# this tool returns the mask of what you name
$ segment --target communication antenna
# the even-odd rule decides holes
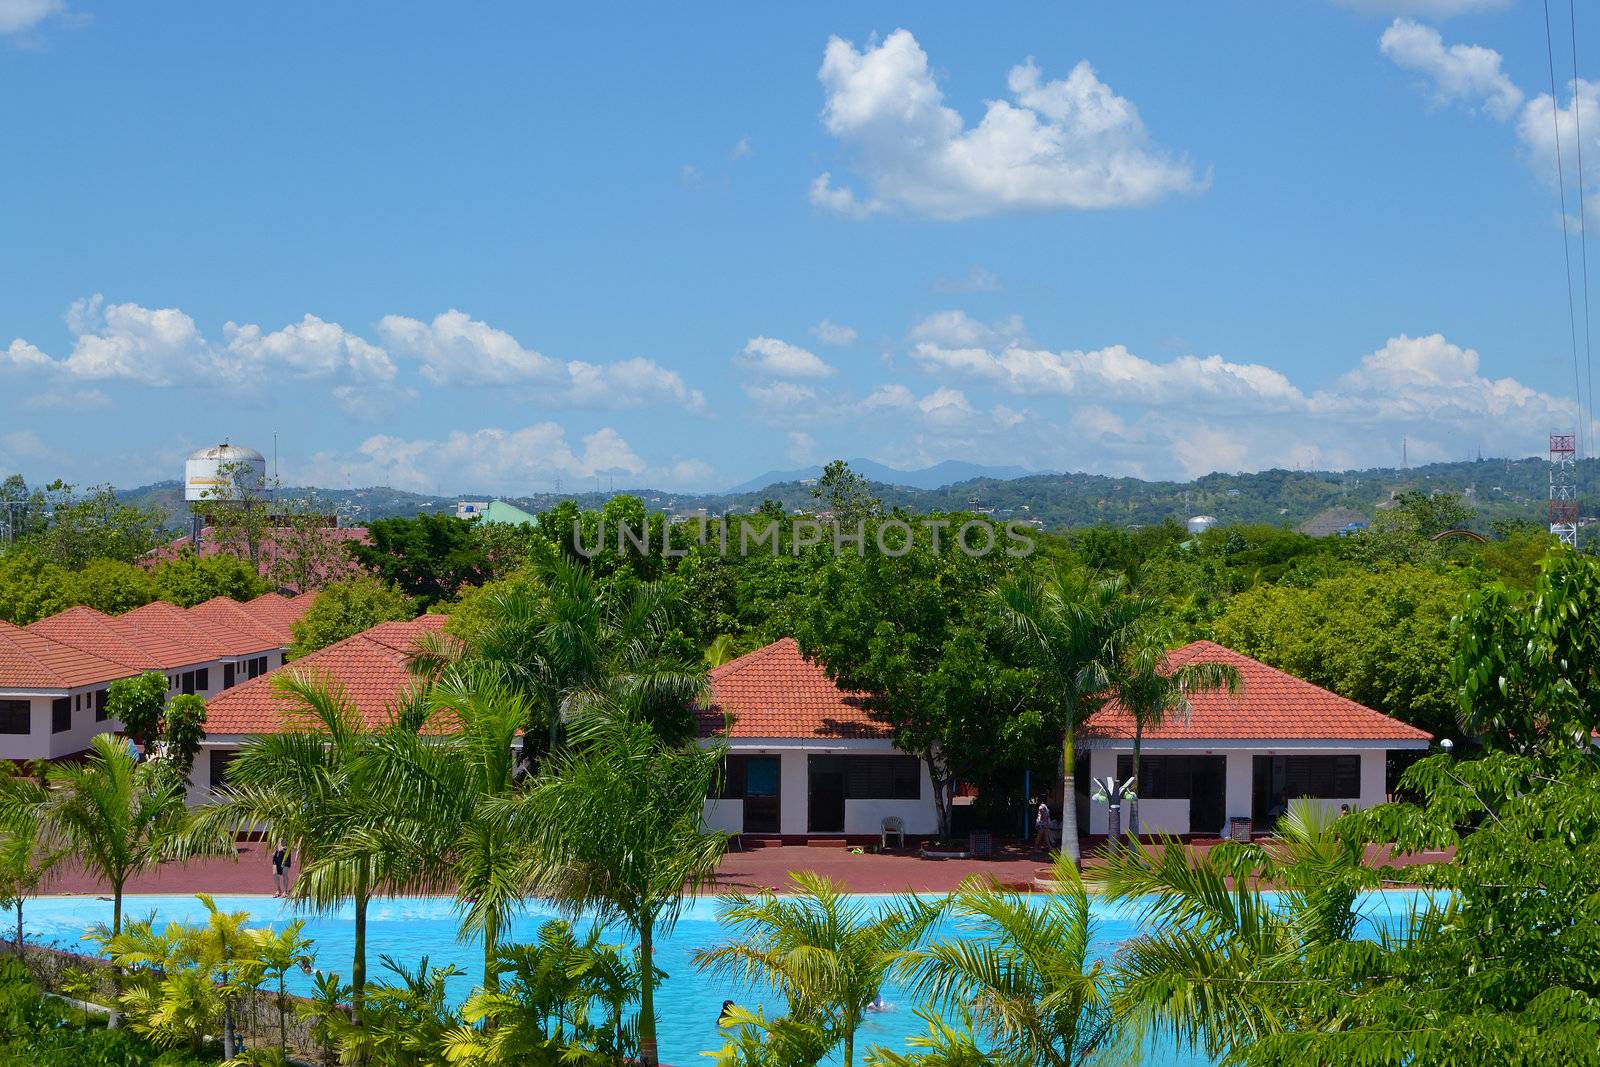
[[[1550,434],[1549,442],[1549,530],[1561,542],[1576,547],[1578,530],[1579,505],[1575,480],[1576,454],[1576,432]]]

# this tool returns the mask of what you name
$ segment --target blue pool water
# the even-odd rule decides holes
[[[690,960],[694,951],[719,945],[726,936],[716,920],[716,900],[700,898],[690,902],[672,935],[658,943],[657,965],[669,974],[656,996],[662,1061],[684,1067],[707,1061],[698,1054],[721,1046],[716,1020],[722,1000],[732,998],[747,1008],[763,1007],[769,1017],[783,1012],[782,999],[771,993],[738,988],[699,973]],[[458,941],[454,902],[445,898],[409,898],[374,902],[369,909],[368,972],[375,981],[388,977],[378,961],[386,953],[411,966],[424,954],[435,964],[454,963],[466,973],[454,981],[457,999],[464,998],[482,973],[482,947]],[[306,919],[305,933],[316,941],[319,968],[348,976],[353,935],[349,912],[298,916],[288,904],[268,896],[216,896],[222,910],[249,912],[255,924],[280,928],[296,917]],[[78,951],[94,951],[79,940],[88,927],[111,920],[110,899],[82,897],[44,897],[29,902],[24,913],[28,939]],[[892,984],[883,991],[894,1011],[869,1016],[856,1044],[859,1050],[875,1043],[902,1050],[908,1037],[923,1030],[907,991]],[[205,908],[192,896],[126,896],[124,915],[137,920],[154,912],[160,921],[205,922]],[[1106,956],[1139,931],[1126,909],[1095,900],[1099,953]],[[1362,905],[1372,930],[1399,924],[1416,898],[1412,894],[1374,893]],[[1151,1048],[1143,1062],[1154,1067],[1193,1067],[1211,1062],[1186,1050]],[[516,922],[507,939],[530,941],[541,922],[557,916],[554,910],[534,902]],[[310,978],[293,971],[290,984],[292,992],[309,993]]]

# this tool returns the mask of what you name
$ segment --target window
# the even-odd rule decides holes
[[[1255,819],[1261,820],[1276,806],[1280,797],[1287,801],[1303,797],[1352,800],[1360,797],[1360,778],[1361,756],[1351,755],[1256,756],[1253,762]]]
[[[195,691],[201,691],[209,689],[209,668],[199,668],[194,672],[195,678]]]
[[[61,733],[71,729],[73,716],[73,699],[69,697],[53,699],[52,706],[52,733]]]
[[[268,668],[268,657],[262,656],[253,661],[252,677],[254,677],[267,672]]]
[[[1140,770],[1140,799],[1190,799],[1193,793],[1193,771],[1190,758],[1185,756],[1142,756]],[[1120,782],[1133,777],[1132,754],[1118,756],[1116,774]]]
[[[31,732],[31,705],[29,700],[0,700],[0,734],[27,734]]]
[[[108,697],[108,689],[99,689],[93,695],[93,702],[96,722],[104,722],[109,718],[106,710]]]
[[[752,797],[776,797],[779,792],[779,756],[729,755],[726,761],[720,797],[726,799],[740,799]]]
[[[230,689],[235,683],[235,663],[228,662],[223,665],[223,689]]]
[[[238,751],[210,749],[209,784],[211,789],[217,790],[225,787],[227,770],[231,762],[238,756]]]
[[[916,800],[921,798],[921,763],[916,757],[901,755],[857,756],[845,759],[845,796],[849,799],[887,799]]]
[[[195,691],[195,671],[187,671],[182,674],[181,679],[181,691],[185,694],[193,694]]]

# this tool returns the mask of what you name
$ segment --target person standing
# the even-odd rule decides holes
[[[1050,807],[1044,798],[1040,798],[1037,808],[1034,838],[1034,846],[1048,849],[1052,843],[1052,827]]]
[[[272,859],[274,883],[274,897],[288,898],[290,891],[290,879],[291,855],[288,849],[284,844],[280,843],[275,848],[272,854]]]

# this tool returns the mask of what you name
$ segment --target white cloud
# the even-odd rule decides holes
[[[568,440],[564,427],[554,422],[543,422],[512,430],[493,428],[453,432],[441,438],[406,438],[384,434],[368,437],[350,454],[319,452],[295,475],[309,484],[385,485],[422,491],[482,491],[521,493],[547,488],[555,479],[583,479],[598,476],[628,477],[635,486],[705,485],[714,471],[697,459],[682,459],[657,468],[648,464],[614,428],[606,427],[584,436],[576,447]]]
[[[822,122],[842,145],[871,192],[864,198],[825,172],[812,181],[811,200],[819,208],[854,217],[895,210],[950,221],[1007,212],[1105,208],[1149,203],[1174,193],[1196,191],[1208,184],[1189,164],[1152,145],[1135,106],[1099,80],[1087,61],[1080,62],[1065,78],[1047,82],[1031,57],[1010,70],[1007,83],[1013,100],[989,100],[982,120],[970,129],[958,112],[947,106],[929,68],[928,58],[909,31],[901,29],[862,50],[835,36],[829,39],[818,76],[827,93]]]
[[[1459,102],[1472,106],[1480,105],[1493,117],[1504,120],[1512,116],[1523,102],[1523,93],[1502,70],[1502,55],[1495,50],[1475,45],[1457,44],[1446,46],[1437,30],[1406,19],[1396,19],[1380,38],[1380,50],[1399,67],[1426,75],[1430,79],[1434,99],[1440,104]]]
[[[835,368],[808,350],[775,338],[760,336],[748,340],[738,360],[744,365],[778,377],[801,378],[820,378],[834,375]]]
[[[791,409],[809,404],[817,398],[816,390],[790,382],[781,381],[763,385],[747,385],[743,387],[744,392],[754,401],[761,406],[774,409]]]
[[[29,29],[52,15],[64,12],[66,8],[65,0],[0,0],[0,34],[16,33]]]
[[[13,340],[7,348],[0,351],[0,367],[23,371],[52,369],[55,365],[54,361],[34,345],[19,338]]]
[[[389,382],[396,377],[396,367],[385,350],[308,312],[301,321],[265,335],[259,326],[226,323],[224,329],[228,352],[245,374],[258,374],[281,370],[309,379],[345,376],[356,382]]]
[[[546,387],[548,398],[555,402],[597,407],[627,408],[660,403],[681,405],[695,411],[705,407],[702,392],[688,388],[679,374],[641,356],[609,365],[559,360],[522,345],[514,336],[453,308],[428,322],[392,314],[379,321],[378,334],[395,353],[420,361],[422,378],[437,386],[522,385]]]
[[[987,323],[974,319],[961,310],[947,310],[928,315],[912,327],[910,334],[914,340],[949,347],[963,347],[993,345],[1022,337],[1025,333],[1021,318],[1015,315],[993,323]]]
[[[855,343],[858,337],[857,331],[850,326],[832,323],[830,320],[824,319],[812,328],[810,332],[821,341],[826,344],[836,346],[848,346]]]
[[[735,144],[730,151],[729,156],[730,160],[738,160],[750,157],[752,152],[748,137],[741,137]]]
[[[1339,0],[1340,4],[1364,14],[1380,15],[1413,16],[1443,19],[1461,15],[1498,11],[1510,6],[1511,0]]]

